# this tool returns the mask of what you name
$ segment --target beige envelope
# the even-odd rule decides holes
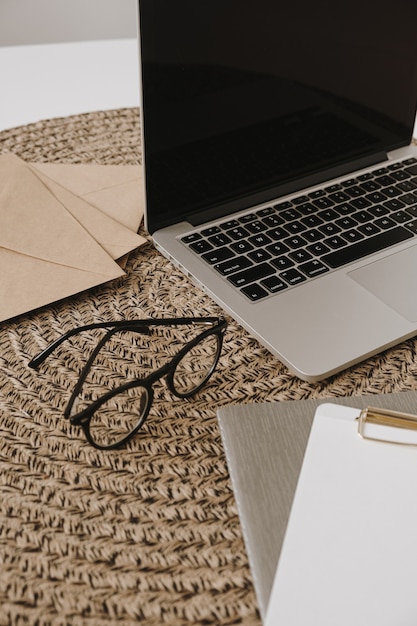
[[[33,165],[37,170],[88,202],[128,228],[136,233],[139,228],[144,212],[143,183],[142,167],[138,165],[131,165],[65,164],[43,163]]]
[[[0,292],[0,320],[4,320],[119,277],[125,274],[109,255],[54,196],[25,163],[14,155],[8,154],[0,157],[0,265],[1,269]]]
[[[41,169],[31,166],[33,170],[39,178],[48,188],[51,192],[66,208],[76,219],[110,255],[114,259],[119,259],[144,243],[146,239],[140,236],[122,224],[111,217],[106,213],[98,209],[81,197],[76,195],[44,174]]]

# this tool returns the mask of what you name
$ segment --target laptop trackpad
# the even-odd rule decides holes
[[[417,245],[391,255],[385,258],[348,273],[349,276],[405,318],[412,322],[417,321]]]

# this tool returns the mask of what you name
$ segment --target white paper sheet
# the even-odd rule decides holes
[[[315,416],[292,508],[265,621],[266,626],[415,626],[417,621],[417,447],[363,440],[356,434],[358,410],[325,403],[319,407]],[[406,430],[403,439],[411,437]]]

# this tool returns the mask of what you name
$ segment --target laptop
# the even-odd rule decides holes
[[[404,0],[398,2],[353,0],[343,8],[328,0],[285,2],[278,0],[212,0],[209,4],[187,0],[138,0],[143,154],[145,181],[145,224],[157,248],[297,376],[311,382],[322,380],[417,333],[417,149],[412,143],[417,97],[417,3]]]

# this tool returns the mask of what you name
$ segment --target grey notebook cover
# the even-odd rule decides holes
[[[222,438],[237,504],[262,619],[265,615],[296,486],[314,414],[318,405],[326,402],[360,408],[368,406],[382,407],[417,414],[417,391],[394,394],[298,401],[230,406],[224,407],[217,412]]]

